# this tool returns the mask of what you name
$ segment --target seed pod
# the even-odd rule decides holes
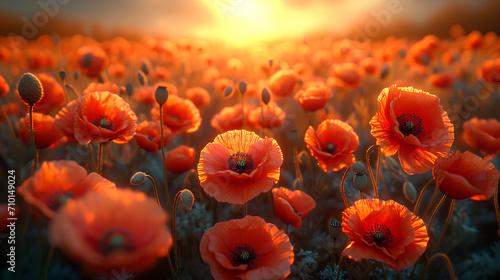
[[[351,166],[351,169],[357,174],[364,174],[366,171],[366,169],[363,163],[359,162],[357,162]]]
[[[267,88],[263,88],[261,95],[261,99],[264,104],[267,105],[269,102],[271,97],[269,92]]]
[[[340,235],[342,227],[341,226],[341,222],[337,220],[331,220],[329,224],[329,229],[330,233],[335,240],[339,235]]]
[[[131,96],[133,93],[133,86],[131,84],[127,84],[125,88],[127,93],[127,95]]]
[[[156,101],[160,106],[161,107],[167,101],[169,93],[167,87],[163,86],[158,86],[155,92],[155,97]]]
[[[240,81],[238,87],[239,85],[239,91],[242,93],[240,94],[245,94],[247,89],[247,85],[245,81]]]
[[[142,71],[138,71],[137,75],[139,83],[143,86],[147,84],[147,78],[143,72]]]
[[[367,179],[366,175],[361,173],[362,174],[356,174],[353,179],[354,186],[360,191],[364,191],[364,190],[366,187],[367,183]]]
[[[60,80],[64,80],[66,76],[66,72],[64,70],[60,70],[62,71],[59,71],[59,77],[62,79]]]
[[[41,83],[39,79],[33,74],[28,72],[23,75],[19,81],[17,87],[19,95],[23,101],[25,103],[32,108],[38,101],[40,101],[43,95],[43,88]]]
[[[188,210],[188,211],[191,210],[194,203],[194,197],[193,193],[189,190],[187,189],[185,189],[181,191],[180,197],[183,204]]]
[[[224,91],[224,98],[226,98],[231,95],[231,94],[233,91],[233,87],[231,86],[227,86]]]
[[[139,185],[143,183],[145,181],[146,175],[144,172],[137,172],[131,177],[130,182],[133,185]]]

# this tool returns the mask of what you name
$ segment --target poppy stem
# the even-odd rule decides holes
[[[244,96],[244,95],[242,92],[241,96],[242,112],[243,117],[242,115],[243,125],[242,123],[243,130],[246,126],[245,109]]]
[[[383,263],[379,262],[378,262],[382,269],[384,277],[385,280],[387,280],[387,276],[385,267]]]
[[[494,203],[496,216],[499,227],[500,227],[500,214],[499,197],[498,199],[500,184],[500,179],[497,183],[497,186],[495,187],[494,196]]]
[[[48,272],[50,265],[54,249],[54,245],[51,245],[47,258],[46,267],[45,265],[44,274],[44,279],[47,280],[48,278]]]
[[[375,198],[377,199],[379,198],[378,191],[378,179],[380,168],[381,157],[381,153],[380,146],[376,145],[371,145],[366,152],[366,162],[369,173],[372,183],[374,190]],[[375,180],[371,166],[369,157],[373,151],[372,150],[373,147],[376,147],[378,152],[377,161],[376,178]]]
[[[432,255],[434,255],[438,248],[438,247],[444,236],[448,226],[451,219],[455,204],[456,200],[454,199],[451,200],[449,211],[446,219],[444,227],[440,237],[435,246],[431,254]]]
[[[337,268],[337,280],[341,279],[340,278],[340,271],[343,259],[344,259],[344,258],[343,254],[340,258]]]
[[[172,220],[173,226],[172,224],[173,230],[173,252],[176,274],[178,270],[178,265],[177,246],[177,238],[176,219],[176,215],[178,203],[182,191],[178,191],[174,199],[174,202],[172,212]]]
[[[147,174],[144,176],[149,179],[151,181],[155,196],[156,201],[158,205],[160,208],[161,210],[162,208],[161,204],[160,202],[158,193],[157,186],[153,177]]]
[[[444,194],[436,207],[435,207],[434,211],[433,211],[430,219],[428,225],[427,230],[430,231],[433,221],[439,209],[446,199],[448,197],[445,195]]]
[[[6,121],[10,131],[14,138],[15,140],[17,137],[11,120],[8,116],[3,106],[1,100],[0,103],[0,109],[3,116]]]
[[[94,155],[92,143],[89,143],[88,145],[89,151],[90,149],[91,158],[94,169],[95,170],[97,170],[97,164],[96,164]]]
[[[417,215],[417,211],[420,203],[423,196],[423,194],[427,188],[431,185],[432,182],[434,182],[434,179],[431,179],[425,184],[420,193],[416,202],[413,212],[414,213]]]
[[[164,185],[166,194],[167,204],[169,207],[170,205],[170,198],[168,189],[167,172],[165,162],[164,144],[163,129],[163,125],[162,106],[161,104],[159,109],[160,121],[160,128],[162,137],[161,138],[161,148],[160,146],[161,151],[163,164],[164,180]]]
[[[99,143],[98,146],[98,174],[102,175],[102,150],[103,146],[102,148],[102,143]]]
[[[36,146],[34,138],[33,121],[33,106],[29,106],[29,110],[30,128],[30,138],[34,148],[35,154],[33,161],[33,163],[31,175],[33,176],[34,172],[36,168],[37,162],[37,156],[38,152]]]
[[[67,91],[65,78],[64,78],[60,76],[61,81],[63,88],[63,92],[65,97],[66,103],[69,103],[70,100],[69,99],[68,92]]]
[[[341,188],[341,193],[345,206],[346,209],[350,207],[349,206],[346,198],[345,193],[344,185],[346,177],[351,168],[352,167],[348,167],[345,172],[343,176],[341,181],[341,185],[340,190]]]
[[[438,257],[441,257],[445,261],[450,277],[452,280],[456,280],[456,279],[452,265],[447,255],[443,253],[439,253],[432,256],[427,263],[422,272],[419,279],[421,280],[424,279],[425,274],[431,262]]]
[[[360,197],[360,199],[363,199],[363,196],[362,191],[359,191]]]
[[[261,114],[262,130],[262,137],[265,137],[265,133],[264,120],[264,106],[261,102]],[[244,120],[244,116],[243,114],[243,118]]]

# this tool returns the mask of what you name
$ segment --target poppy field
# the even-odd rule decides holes
[[[160,39],[151,37],[135,40],[118,37],[101,42],[81,35],[66,37],[46,34],[31,40],[6,36],[0,37],[0,161],[2,177],[1,228],[3,248],[1,279],[333,279],[497,279],[500,275],[500,217],[498,195],[500,172],[500,39],[496,33],[467,32],[456,24],[445,38],[431,35],[413,39],[390,36],[386,39],[361,42],[327,36],[267,43],[249,48],[237,48],[220,42],[198,39]]]

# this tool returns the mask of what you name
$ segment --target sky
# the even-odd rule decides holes
[[[90,26],[96,23],[110,30],[115,28],[135,30],[148,35],[158,34],[181,37],[219,38],[235,44],[244,44],[249,41],[270,39],[280,37],[302,37],[308,34],[326,32],[336,34],[352,33],[358,30],[374,33],[378,29],[387,29],[403,20],[416,26],[423,25],[433,16],[452,6],[461,5],[472,12],[484,2],[500,1],[492,0],[312,0],[0,0],[0,11],[16,15],[20,24],[49,22],[57,17],[72,21],[78,21]]]

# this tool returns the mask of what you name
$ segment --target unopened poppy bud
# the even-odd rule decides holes
[[[192,208],[194,203],[194,197],[193,193],[189,190],[187,189],[185,189],[181,191],[180,197],[183,204],[188,210],[189,212]]]
[[[386,78],[388,75],[390,71],[390,70],[389,66],[385,65],[382,68],[380,75],[380,79],[382,79],[382,80]]]
[[[155,92],[155,97],[156,101],[160,106],[161,107],[167,101],[169,93],[167,87],[163,86],[158,86]]]
[[[367,179],[366,175],[361,173],[362,174],[356,174],[353,179],[354,186],[360,191],[364,191],[365,188],[367,184]]]
[[[357,162],[351,166],[351,169],[357,174],[364,174],[366,170],[364,164],[360,162]]]
[[[130,182],[133,185],[139,185],[143,183],[145,181],[146,175],[144,172],[137,172],[131,177]]]
[[[224,96],[225,98],[231,95],[232,91],[233,91],[233,87],[231,86],[227,86],[224,91]]]
[[[239,85],[239,91],[242,93],[240,94],[245,94],[247,89],[247,85],[245,81],[240,81],[238,87]]]
[[[269,67],[272,67],[273,65],[273,60],[271,60],[273,59],[269,60]]]
[[[41,83],[39,79],[33,74],[28,72],[23,75],[19,81],[17,87],[20,96],[24,103],[31,107],[35,105],[39,101],[40,101],[43,95],[43,88]]]
[[[59,71],[59,75],[60,79],[64,80],[66,76],[66,72],[64,70],[60,70],[62,71]]]
[[[340,221],[336,220],[331,220],[329,224],[329,229],[330,233],[335,240],[340,234],[342,230],[341,223]]]
[[[75,72],[73,73],[75,81],[76,80],[78,80],[79,74],[78,70],[77,69],[73,71]]]
[[[291,130],[288,135],[290,140],[293,144],[297,144],[298,143],[299,135],[297,130]]]
[[[148,61],[143,61],[141,65],[141,70],[145,75],[149,75],[149,65]]]
[[[143,86],[147,84],[147,78],[143,72],[139,70],[137,74],[139,83]]]
[[[264,104],[267,105],[269,102],[271,97],[269,92],[267,88],[263,88],[261,95],[261,99]]]
[[[414,203],[417,199],[417,192],[414,185],[410,181],[406,180],[403,187],[404,194],[406,198],[407,199],[411,202]]]
[[[127,84],[125,88],[127,93],[127,95],[131,96],[133,93],[133,86],[131,84]]]

